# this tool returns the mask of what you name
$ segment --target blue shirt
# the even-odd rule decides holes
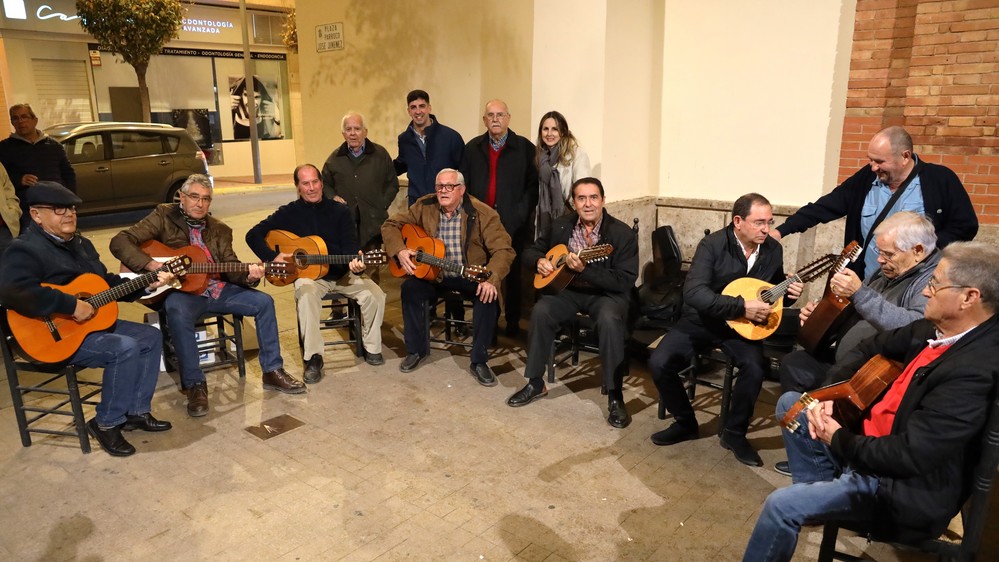
[[[879,179],[875,179],[872,184],[872,188],[868,193],[863,204],[860,223],[862,237],[866,240],[875,220],[884,208],[892,195],[890,188]],[[910,211],[925,215],[925,208],[918,174],[911,182],[895,204],[885,218],[901,211]],[[864,267],[865,271],[865,278],[870,278],[879,268],[878,259],[878,252],[873,249],[877,246],[873,237],[865,253]]]

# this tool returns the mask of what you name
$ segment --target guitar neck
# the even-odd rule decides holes
[[[315,265],[338,264],[348,264],[355,259],[361,259],[362,262],[365,262],[365,258],[358,255],[336,255],[314,254],[303,254],[294,256],[296,261],[304,262],[304,265]]]
[[[96,309],[118,300],[138,290],[146,288],[151,284],[156,281],[158,273],[165,268],[163,268],[140,275],[116,286],[103,291],[83,300],[94,307]]]
[[[263,265],[267,273],[272,269],[272,262],[266,262],[262,264],[234,262],[220,262],[218,263],[206,262],[204,263],[195,263],[186,268],[187,273],[196,274],[229,273],[248,272],[250,265]]]
[[[441,259],[420,250],[412,257],[415,261],[433,266],[449,272],[460,274],[464,274],[465,266],[456,262]]]
[[[812,262],[793,275],[761,293],[761,300],[769,304],[773,304],[783,297],[791,284],[798,282],[808,282],[829,271],[833,266],[837,257],[831,254],[827,254]]]

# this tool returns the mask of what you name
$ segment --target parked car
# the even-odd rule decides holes
[[[162,202],[174,202],[181,186],[188,176],[195,173],[208,174],[208,168],[205,156],[186,130],[163,124],[112,122],[60,124],[44,130],[47,134],[62,144],[77,175],[77,192],[83,201],[79,211],[81,215],[150,207]]]

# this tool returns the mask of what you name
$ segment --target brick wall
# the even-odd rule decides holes
[[[858,0],[857,5],[839,175],[841,181],[867,163],[866,148],[874,133],[888,125],[903,125],[913,137],[916,153],[927,161],[946,165],[957,173],[968,191],[982,224],[999,225],[999,36],[999,0]]]

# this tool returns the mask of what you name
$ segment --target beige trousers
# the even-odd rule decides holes
[[[366,353],[381,353],[382,349],[381,327],[383,322],[386,300],[385,294],[376,283],[366,276],[348,273],[333,282],[322,279],[316,280],[300,278],[294,283],[299,324],[302,330],[304,342],[304,355],[303,359],[307,360],[316,354],[323,355],[324,343],[320,329],[321,298],[331,292],[337,292],[357,301],[361,310],[362,339]]]

